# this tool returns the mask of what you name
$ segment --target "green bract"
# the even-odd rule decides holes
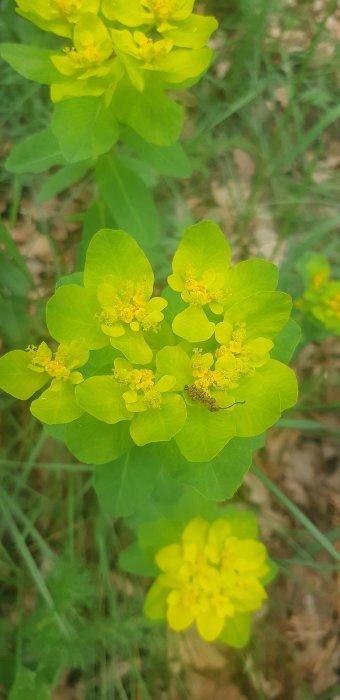
[[[136,369],[126,359],[116,358],[113,375],[109,376],[91,377],[84,382],[77,392],[77,399],[80,406],[88,413],[99,420],[112,424],[127,420],[131,421],[130,434],[134,442],[139,446],[152,442],[168,441],[182,429],[186,419],[186,405],[182,397],[175,393],[176,376],[164,373],[156,355],[156,369]]]
[[[72,37],[73,29],[73,25],[78,22],[84,13],[97,13],[100,5],[100,0],[53,0],[49,2],[45,0],[17,0],[17,13],[24,17],[38,26],[42,29],[65,37]]]
[[[26,351],[18,350],[11,351],[0,359],[0,388],[17,398],[25,400],[29,398],[50,381],[50,387],[31,403],[30,409],[32,414],[41,421],[48,424],[59,424],[68,423],[80,417],[83,411],[75,399],[75,386],[83,381],[83,375],[75,369],[83,366],[89,360],[89,352],[82,340],[75,340],[69,344],[61,343],[54,354],[44,341],[37,347],[29,346]]]
[[[301,309],[306,318],[315,322],[321,327],[323,326],[325,330],[340,336],[340,281],[330,279],[331,272],[328,260],[322,255],[308,254],[298,262],[298,269],[303,279],[305,286],[303,297],[295,302],[296,306]]]
[[[297,397],[297,386],[294,372],[280,361],[284,339],[283,358],[287,359],[287,347],[293,348],[299,337],[290,321],[291,299],[287,294],[275,291],[278,270],[271,263],[261,260],[249,260],[230,267],[230,249],[223,234],[216,224],[207,221],[191,226],[185,234],[173,261],[173,274],[168,278],[172,288],[164,293],[169,298],[153,297],[154,275],[149,262],[138,244],[125,231],[101,230],[91,239],[86,258],[82,284],[62,284],[47,304],[47,326],[53,338],[62,344],[54,359],[44,343],[38,350],[44,361],[34,364],[26,352],[16,350],[0,359],[1,387],[19,398],[26,398],[43,386],[67,346],[71,359],[63,361],[51,388],[32,404],[32,412],[44,422],[68,423],[65,440],[70,450],[82,460],[98,463],[117,458],[134,443],[139,447],[149,443],[176,441],[168,455],[170,460],[180,451],[185,460],[209,465],[232,439],[250,438],[264,432],[278,420],[283,410],[293,405]],[[84,376],[69,372],[84,363]]]
[[[162,310],[168,304],[163,298],[151,297],[153,291],[154,277],[150,263],[134,239],[124,232],[103,229],[93,237],[87,251],[84,274],[84,286],[66,285],[59,288],[47,305],[47,323],[49,331],[55,339],[69,341],[80,337],[84,339],[89,349],[98,349],[110,343],[130,361],[139,364],[148,364],[152,359],[152,351],[144,336],[147,331],[151,335],[156,333],[163,318]]]

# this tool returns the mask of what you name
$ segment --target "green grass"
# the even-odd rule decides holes
[[[335,229],[340,222],[337,192],[340,177],[331,171],[326,181],[318,181],[314,176],[319,163],[325,159],[338,133],[339,108],[336,67],[339,48],[330,56],[320,59],[322,42],[332,43],[325,22],[337,3],[329,1],[322,22],[314,23],[309,0],[283,10],[281,0],[234,1],[212,0],[206,5],[219,16],[217,62],[230,61],[230,68],[221,79],[214,68],[191,93],[188,123],[184,143],[195,168],[191,181],[184,184],[165,178],[158,182],[157,195],[169,253],[174,250],[180,231],[196,216],[189,198],[199,196],[206,216],[214,216],[217,208],[208,186],[212,179],[228,190],[235,215],[231,236],[237,242],[240,255],[254,248],[254,223],[260,209],[270,214],[278,249],[283,241],[286,247],[281,274],[281,288],[296,293],[300,284],[294,272],[294,260],[308,249],[321,250],[339,266]],[[163,627],[149,627],[142,615],[144,585],[136,578],[124,578],[116,566],[118,554],[129,538],[122,525],[103,518],[92,490],[93,468],[71,463],[68,453],[38,430],[25,408],[20,410],[13,400],[0,396],[2,434],[7,438],[0,445],[1,491],[1,515],[0,582],[2,586],[0,636],[0,685],[8,691],[20,666],[30,668],[53,687],[65,669],[81,677],[86,689],[86,700],[157,700],[162,690],[167,698],[173,675],[167,652],[167,642]],[[340,557],[333,543],[339,532],[322,533],[266,475],[254,468],[255,473],[299,524],[297,531],[285,533],[287,553],[279,562],[282,572],[288,575],[296,564],[311,568],[324,577],[332,574]],[[0,73],[3,90],[0,108],[0,131],[5,151],[14,143],[47,124],[50,109],[47,90],[23,80],[2,63]],[[16,276],[15,317],[20,320],[15,333],[4,330],[7,347],[22,346],[44,334],[41,317],[27,328],[26,295],[30,284],[26,264],[12,243],[7,230],[0,227],[0,241]],[[33,178],[14,179],[2,169],[0,184],[9,201],[5,212],[12,226],[18,221],[22,193],[36,198]],[[15,17],[12,1],[2,0],[0,30],[5,40],[29,42],[35,29]],[[308,418],[310,404],[323,404],[321,395],[311,393],[303,396],[304,419],[283,418],[281,428],[335,434],[339,432]],[[270,24],[275,18],[286,31],[301,30],[308,35],[308,43],[293,51],[270,35]],[[235,148],[248,153],[255,168],[248,195],[245,199],[233,157]],[[242,669],[245,656],[240,655],[238,684],[245,689],[250,700],[264,697],[259,685],[250,687]],[[276,88],[284,88],[289,103],[283,109],[275,98]],[[188,698],[184,676],[176,679],[178,698]],[[14,300],[12,287],[0,290],[4,299]],[[335,688],[317,699],[331,700],[340,689]],[[331,556],[330,562],[318,559],[321,548]],[[312,698],[311,690],[306,686],[301,697]],[[283,644],[274,630],[272,644]],[[259,638],[263,647],[268,626]],[[48,222],[42,222],[42,229],[48,231]],[[266,662],[255,656],[258,664]]]

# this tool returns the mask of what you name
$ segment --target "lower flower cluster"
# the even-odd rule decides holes
[[[226,515],[210,522],[200,517],[196,517],[186,524],[178,540],[158,550],[155,555],[154,560],[159,570],[159,574],[148,592],[145,603],[145,613],[148,618],[159,621],[165,621],[172,630],[180,632],[194,625],[202,638],[209,642],[219,639],[235,646],[241,646],[248,641],[251,613],[261,608],[267,597],[265,585],[273,576],[273,565],[268,558],[265,546],[254,537],[249,537],[244,522],[247,514],[238,513],[238,519]]]

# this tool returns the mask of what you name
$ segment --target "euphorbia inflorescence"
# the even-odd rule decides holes
[[[327,331],[336,335],[340,335],[340,281],[331,278],[331,272],[330,265],[326,257],[316,254],[308,254],[299,261],[298,268],[304,281],[305,287],[302,298],[295,302],[296,306],[301,309],[306,318],[312,321]]]
[[[195,82],[211,63],[213,51],[205,45],[218,24],[213,17],[206,17],[193,13],[195,0],[112,0],[28,0],[17,0],[17,12],[43,29],[67,38],[71,43],[65,46],[57,53],[51,53],[50,59],[59,73],[58,80],[51,79],[51,98],[56,102],[69,98],[87,95],[94,96],[105,95],[106,105],[110,103],[118,85],[125,86],[131,85],[141,92],[153,83],[160,87],[168,88],[188,80]]]
[[[113,444],[113,457],[119,457],[133,442],[137,445],[174,440],[186,460],[201,462],[213,459],[233,437],[251,437],[262,433],[277,421],[282,411],[295,403],[297,394],[296,378],[292,370],[271,356],[275,349],[276,339],[289,320],[291,305],[290,295],[276,291],[278,269],[268,261],[248,260],[230,267],[230,248],[221,230],[213,222],[201,222],[188,229],[174,257],[168,288],[161,296],[153,296],[154,276],[150,263],[134,239],[123,231],[101,230],[92,239],[88,248],[82,284],[61,284],[47,304],[47,326],[52,337],[61,344],[53,358],[51,350],[43,343],[38,350],[13,351],[0,359],[0,387],[18,398],[27,399],[53,377],[51,388],[31,404],[32,413],[44,422],[51,424],[67,423],[68,444],[73,451],[74,434],[82,444],[81,456],[86,459],[88,444],[92,454],[97,432]],[[81,374],[72,370],[85,365]]]
[[[265,547],[256,537],[255,533],[249,536],[249,529],[254,527],[254,520],[248,520],[249,513],[235,513],[230,516],[226,514],[210,522],[202,517],[195,517],[184,526],[177,539],[156,551],[154,558],[159,574],[147,594],[144,611],[147,617],[155,621],[165,621],[172,630],[180,633],[194,624],[203,639],[210,642],[217,639],[233,646],[243,646],[248,640],[250,629],[251,613],[261,608],[267,596],[264,586],[271,578],[273,569]],[[161,533],[162,523],[157,525]],[[156,536],[161,540],[161,534]]]

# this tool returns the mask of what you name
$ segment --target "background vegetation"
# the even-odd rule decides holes
[[[66,450],[45,434],[24,407],[5,395],[0,396],[1,535],[0,556],[1,611],[0,634],[0,697],[16,700],[142,700],[223,699],[331,700],[340,696],[338,631],[340,609],[337,594],[340,525],[337,518],[339,475],[339,345],[333,337],[317,345],[307,333],[294,363],[300,378],[300,404],[272,430],[235,502],[258,511],[265,543],[280,567],[280,576],[272,586],[269,603],[254,627],[252,643],[242,653],[205,645],[189,633],[180,638],[146,622],[141,614],[145,583],[120,573],[116,558],[129,540],[128,530],[100,512],[92,487],[93,469],[72,462]],[[167,271],[171,255],[186,225],[206,216],[215,219],[231,239],[238,260],[248,256],[265,257],[281,264],[281,288],[298,297],[302,287],[294,265],[304,251],[321,251],[329,257],[339,278],[340,271],[337,194],[339,183],[340,145],[337,140],[340,16],[336,2],[323,0],[207,0],[206,7],[221,23],[213,41],[218,60],[200,84],[180,96],[188,112],[183,142],[194,173],[184,181],[148,171],[149,184],[156,184],[156,200],[165,237],[164,253],[158,261],[159,284]],[[87,180],[48,198],[41,194],[47,176],[12,176],[3,167],[0,178],[0,328],[3,352],[44,338],[44,305],[59,275],[72,271],[82,261],[82,214],[95,194]],[[48,90],[20,78],[5,63],[0,65],[2,92],[0,119],[2,161],[20,139],[46,125],[50,108]],[[28,42],[36,28],[15,16],[12,0],[1,0],[0,29],[2,40]],[[124,157],[133,158],[125,145]]]

